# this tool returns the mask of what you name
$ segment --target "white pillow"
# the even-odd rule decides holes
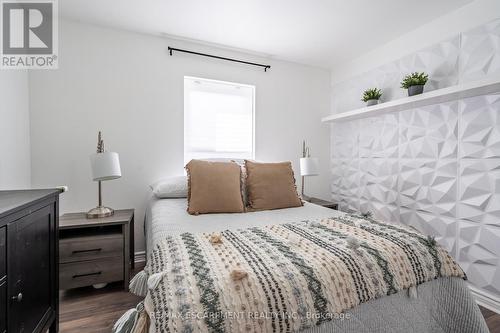
[[[187,176],[178,176],[174,177],[171,177],[160,180],[150,185],[154,195],[158,198],[183,198],[187,197],[188,191]]]

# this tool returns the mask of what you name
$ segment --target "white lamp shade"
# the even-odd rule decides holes
[[[300,158],[300,168],[301,176],[314,176],[319,174],[319,163],[318,158],[314,158],[308,157],[306,158]]]
[[[114,152],[105,152],[103,153],[97,153],[90,156],[91,165],[92,173],[92,177],[94,181],[103,181],[116,179],[121,177],[121,171],[118,153]]]

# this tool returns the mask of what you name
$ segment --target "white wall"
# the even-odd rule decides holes
[[[91,181],[88,156],[95,151],[97,131],[102,129],[106,148],[120,153],[123,178],[104,183],[104,203],[114,208],[136,207],[136,222],[137,250],[143,249],[142,222],[146,200],[149,196],[148,184],[160,177],[183,173],[183,79],[185,75],[256,85],[256,159],[266,161],[292,160],[297,173],[302,139],[306,139],[311,147],[313,154],[321,159],[321,176],[309,178],[307,185],[307,193],[329,199],[329,129],[320,123],[320,117],[329,113],[329,72],[315,68],[225,51],[157,37],[115,30],[63,20],[60,25],[60,52],[59,69],[54,71],[33,71],[30,75],[30,86],[32,153],[32,182],[36,186],[68,185],[70,190],[61,196],[61,213],[72,211],[85,211],[96,205],[97,185]],[[266,73],[258,68],[183,54],[168,55],[167,49],[169,45],[271,64],[272,69]]]
[[[401,58],[406,55],[411,54],[424,48],[435,44],[451,36],[470,29],[490,21],[498,17],[500,10],[500,1],[496,0],[477,0],[424,25],[381,46],[346,63],[340,64],[331,70],[332,84],[344,81],[355,75],[361,74],[379,66]]]
[[[27,71],[13,70],[1,70],[0,73],[0,180],[0,190],[29,188],[31,183],[30,166],[30,135],[29,110],[28,75]]]

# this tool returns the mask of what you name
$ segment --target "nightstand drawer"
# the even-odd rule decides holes
[[[112,235],[106,235],[87,237],[79,237],[65,238],[60,240],[60,247],[59,245],[60,252],[59,263],[68,263],[87,260],[93,260],[111,257],[123,256],[123,236],[120,234],[114,234]]]
[[[120,281],[124,279],[124,262],[123,257],[109,258],[82,262],[61,264],[59,265],[60,271],[60,289],[68,289],[92,285],[94,284]]]

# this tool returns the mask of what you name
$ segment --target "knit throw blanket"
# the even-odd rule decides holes
[[[346,215],[319,221],[308,221],[208,234],[185,233],[178,236],[168,237],[153,249],[148,262],[148,290],[145,305],[151,327],[155,332],[296,332],[338,318],[344,311],[364,302],[397,292],[437,278],[453,276],[465,278],[465,274],[445,250],[432,239],[424,236],[410,228],[383,223],[360,216]]]

